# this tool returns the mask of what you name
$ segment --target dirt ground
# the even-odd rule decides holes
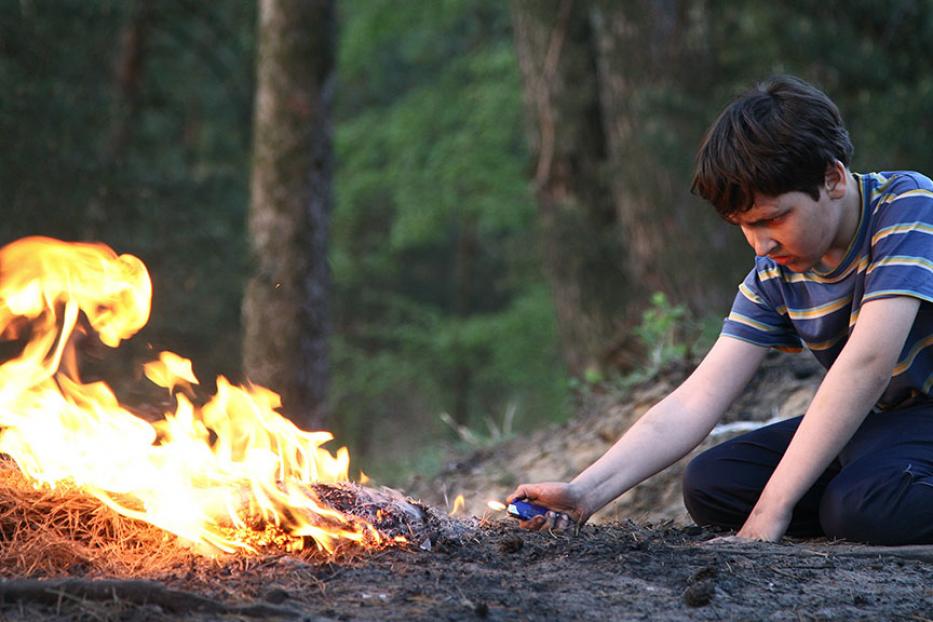
[[[135,539],[136,566],[107,564],[110,554],[101,549],[86,558],[64,556],[65,566],[42,565],[43,556],[23,566],[11,549],[36,540],[22,530],[36,528],[41,546],[50,523],[67,532],[73,522],[96,521],[127,539],[132,529],[73,500],[76,511],[60,520],[17,511],[21,501],[4,511],[9,523],[0,526],[0,570],[0,621],[116,621],[297,619],[314,620],[896,620],[933,621],[933,547],[873,547],[815,540],[749,544],[708,542],[718,535],[689,524],[678,495],[681,464],[650,480],[606,509],[578,535],[523,532],[511,520],[485,510],[487,499],[502,499],[518,481],[572,477],[609,446],[625,428],[690,371],[687,366],[673,367],[624,394],[592,395],[575,421],[479,451],[451,457],[450,465],[436,477],[416,479],[405,492],[428,503],[426,524],[406,546],[362,553],[347,552],[335,560],[313,552],[266,551],[264,555],[207,558],[176,550],[157,533]],[[823,373],[804,357],[770,357],[748,392],[732,408],[708,445],[766,420],[801,414]],[[469,518],[447,518],[445,505],[458,492],[466,495]],[[34,505],[45,515],[60,505],[43,496]]]
[[[439,541],[426,550],[419,547],[388,550],[335,564],[289,555],[204,561],[149,579],[158,583],[111,583],[94,596],[53,583],[43,605],[33,590],[12,590],[16,578],[0,583],[0,619],[21,622],[48,620],[124,621],[293,619],[310,620],[825,620],[933,620],[933,547],[880,549],[815,541],[741,546],[703,543],[714,535],[700,529],[620,523],[585,527],[579,536],[521,532],[508,519],[480,524],[464,541]]]

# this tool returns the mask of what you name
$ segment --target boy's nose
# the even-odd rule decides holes
[[[769,236],[762,232],[749,232],[749,241],[754,250],[756,255],[762,257],[769,255],[776,249],[777,243]]]

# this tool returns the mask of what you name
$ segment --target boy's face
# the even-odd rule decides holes
[[[842,181],[841,190],[837,181],[828,179],[827,184],[820,187],[819,200],[814,200],[809,194],[795,191],[772,197],[757,195],[752,208],[736,215],[731,220],[741,228],[748,242],[758,256],[765,256],[795,272],[805,272],[815,267],[824,270],[831,270],[841,261],[854,232],[851,218],[846,219],[844,209],[852,203],[844,201],[846,181]]]

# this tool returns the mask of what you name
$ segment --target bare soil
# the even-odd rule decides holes
[[[392,549],[333,564],[290,555],[203,561],[151,579],[158,590],[115,581],[96,595],[52,584],[47,599],[37,598],[35,587],[26,598],[9,591],[10,581],[0,583],[0,619],[12,621],[57,620],[123,620],[128,621],[290,619],[315,620],[755,620],[929,620],[933,614],[933,552],[930,548],[880,549],[814,541],[740,546],[703,543],[713,535],[698,528],[651,527],[627,522],[587,527],[577,536],[521,532],[509,521],[483,523],[467,540],[433,542],[431,549]]]

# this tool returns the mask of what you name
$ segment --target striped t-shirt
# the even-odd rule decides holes
[[[795,273],[765,257],[756,257],[756,265],[739,287],[730,315],[724,320],[723,334],[762,346],[797,352],[806,346],[827,370],[841,351],[858,318],[861,305],[869,300],[898,296],[912,296],[923,301],[892,375],[891,382],[878,403],[878,408],[889,408],[915,396],[930,394],[933,386],[933,284],[933,181],[919,173],[899,171],[856,175],[861,190],[862,208],[857,232],[842,262],[830,272],[821,273],[814,269],[803,273]]]

